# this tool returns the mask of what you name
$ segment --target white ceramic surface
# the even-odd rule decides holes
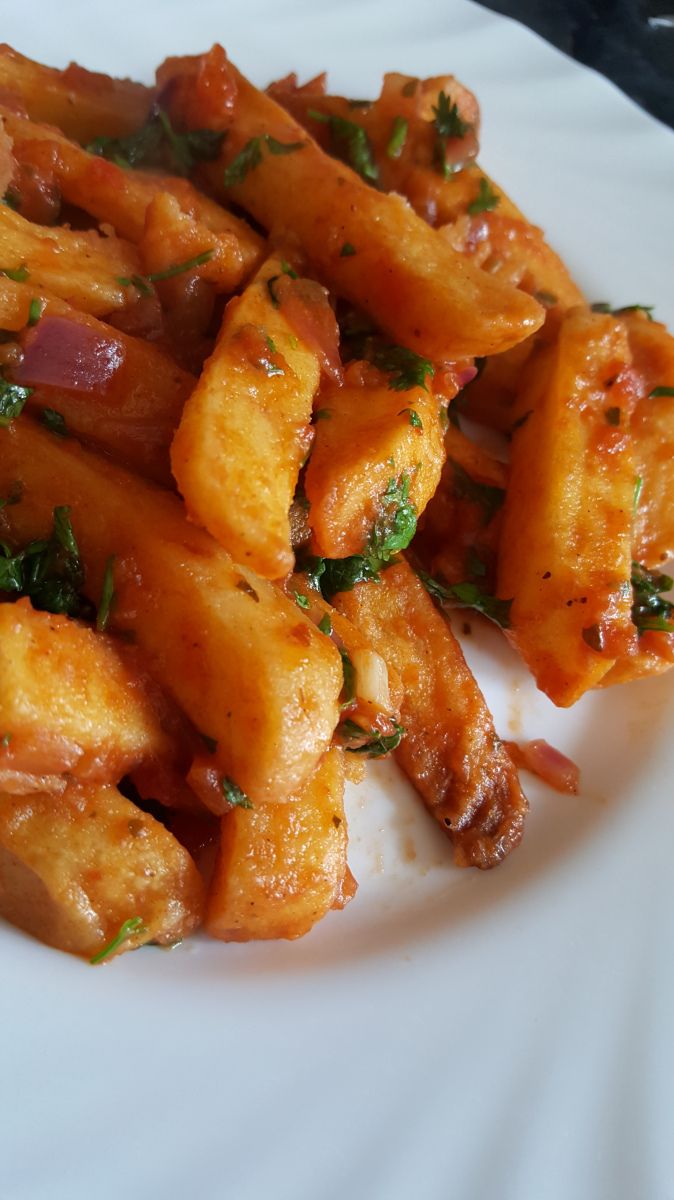
[[[559,712],[535,690],[496,630],[486,629],[465,644],[504,736],[545,736],[581,764],[584,790],[577,799],[562,798],[527,778],[532,810],[524,844],[505,865],[489,875],[453,869],[445,843],[390,764],[377,766],[351,799],[352,861],[361,886],[355,901],[298,943],[226,947],[197,940],[170,953],[147,949],[96,971],[0,926],[0,1197],[5,1200],[178,1200],[188,1195],[245,1200],[674,1200],[672,1014],[674,1010],[672,736],[674,681],[664,678],[585,698],[572,712]],[[153,66],[169,53],[196,52],[221,39],[236,62],[260,84],[296,68],[304,78],[327,66],[336,90],[373,95],[386,68],[427,75],[451,70],[477,91],[483,110],[483,163],[548,234],[592,299],[655,304],[657,316],[674,324],[674,137],[600,77],[572,63],[521,27],[460,0],[310,0],[218,0],[12,5],[3,0],[0,35],[28,55],[61,66],[73,57],[93,68],[150,79]]]

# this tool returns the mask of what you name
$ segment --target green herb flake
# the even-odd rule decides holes
[[[647,398],[657,398],[674,397],[674,387],[666,386],[659,386],[651,390]]]
[[[407,119],[397,115],[394,119],[391,134],[386,151],[388,157],[393,158],[399,158],[405,145],[408,133],[409,123]]]
[[[34,298],[30,301],[27,324],[30,328],[31,327],[37,324],[41,317],[46,303],[41,298]]]
[[[265,339],[266,344],[269,351],[274,354],[277,353],[277,348],[275,343],[271,336],[267,335]]]
[[[433,124],[436,131],[436,142],[434,154],[434,163],[444,178],[448,178],[452,173],[452,168],[446,159],[446,143],[449,138],[464,138],[470,127],[469,124],[463,121],[459,114],[457,103],[451,103],[449,98],[444,91],[440,91],[437,105],[433,106],[434,119]]]
[[[218,745],[218,741],[212,737],[201,732],[199,735],[207,750],[212,754],[216,753]]]
[[[221,780],[221,787],[226,799],[231,806],[246,809],[252,809],[253,805],[251,801],[245,793],[228,777],[224,776]]]
[[[17,596],[28,596],[36,609],[90,619],[93,614],[93,606],[80,594],[85,577],[71,523],[69,506],[58,506],[53,511],[53,528],[50,537],[32,541],[16,553],[12,552],[6,544],[0,542],[0,591],[13,593]]]
[[[483,524],[488,525],[505,500],[505,492],[502,488],[477,482],[470,476],[460,464],[453,459],[449,459],[453,474],[454,493],[457,497],[479,505],[483,510]]]
[[[651,571],[637,562],[632,562],[631,581],[633,598],[632,619],[640,634],[649,631],[674,632],[674,604],[665,598],[663,594],[670,591],[674,585],[674,580],[666,574]]]
[[[140,916],[136,916],[125,921],[114,938],[100,951],[90,959],[90,965],[97,965],[117,952],[122,945],[132,937],[146,933],[147,931]]]
[[[305,594],[295,591],[294,594],[295,602],[299,608],[306,611],[310,609],[310,602],[308,598]]]
[[[591,311],[598,313],[602,313],[617,316],[627,315],[638,312],[643,312],[649,321],[653,320],[652,314],[654,309],[653,305],[632,304],[616,308],[606,301],[601,301],[591,304]]]
[[[322,420],[328,420],[332,418],[332,410],[326,408],[322,408],[315,411],[313,417],[314,422]]]
[[[621,413],[620,407],[613,406],[605,410],[604,415],[606,420],[609,425],[616,427],[620,425]]]
[[[116,556],[114,554],[107,557],[104,572],[101,593],[96,620],[96,628],[98,632],[105,632],[115,602],[116,596],[114,589],[113,571]]]
[[[173,128],[168,114],[162,108],[154,107],[147,120],[140,128],[125,136],[118,138],[105,136],[97,137],[86,146],[88,152],[105,158],[125,169],[147,166],[163,167],[175,174],[188,175],[200,161],[211,161],[217,158],[226,133],[205,129],[177,133]]]
[[[551,308],[557,305],[559,301],[559,299],[557,295],[546,290],[540,290],[535,292],[534,293],[534,298],[542,305],[547,308]]]
[[[14,211],[19,211],[20,207],[20,198],[9,188],[2,197],[2,204]]]
[[[40,414],[40,418],[41,422],[50,432],[59,437],[66,438],[70,436],[65,420],[62,414],[56,410],[49,408],[44,408]]]
[[[33,392],[34,388],[24,387],[8,382],[0,373],[0,427],[5,427],[20,415],[28,399]]]
[[[267,147],[271,154],[276,155],[286,155],[303,149],[306,143],[302,141],[290,143],[282,143],[267,133],[264,139]]]
[[[307,114],[311,119],[329,125],[333,149],[339,158],[345,161],[367,182],[376,182],[379,177],[379,170],[374,160],[370,143],[365,128],[340,116],[325,114],[310,108]]]
[[[129,277],[117,277],[116,282],[123,287],[135,287],[143,296],[148,296],[153,294],[153,290],[145,278],[136,274]]]
[[[325,613],[318,624],[318,628],[320,632],[329,637],[332,635],[332,622],[329,614]]]
[[[403,391],[418,387],[428,392],[426,379],[434,377],[435,369],[431,362],[405,347],[394,345],[381,345],[370,339],[370,345],[366,349],[365,357],[380,369],[391,376],[388,385],[391,390]]]
[[[174,265],[161,271],[150,274],[146,277],[148,281],[152,283],[168,279],[203,265],[211,260],[214,253],[214,249],[209,249],[183,262]],[[135,286],[136,276],[133,280]]]
[[[5,732],[0,739],[0,745],[2,748],[6,748],[10,745],[12,738],[12,734],[8,732]]]
[[[410,426],[423,430],[423,423],[417,412],[413,409],[409,408],[404,409],[399,411],[398,415],[408,415],[408,418]]]
[[[643,486],[643,479],[640,475],[635,478],[633,501],[633,513],[636,514],[638,508]]]
[[[479,188],[477,196],[467,207],[467,212],[471,215],[476,215],[480,213],[493,210],[499,203],[500,199],[500,195],[493,190],[487,178],[481,177],[479,183]]]
[[[512,599],[500,599],[484,593],[475,583],[465,581],[448,587],[424,571],[419,571],[418,575],[429,594],[440,606],[473,608],[504,629],[510,627],[510,609],[512,605]]]
[[[262,138],[253,136],[242,148],[225,170],[223,180],[224,186],[228,188],[241,183],[249,172],[259,166],[262,160]]]
[[[340,257],[348,257],[356,255],[357,252],[355,247],[348,241],[344,242],[340,250]]]
[[[24,263],[15,268],[0,268],[0,274],[15,282],[24,282],[29,279],[29,271],[26,264]]]
[[[382,735],[376,729],[365,730],[355,722],[350,720],[345,720],[339,728],[339,732],[346,744],[345,749],[349,752],[364,755],[371,758],[381,757],[390,753],[398,747],[405,733],[403,726],[393,720],[394,732],[389,735]],[[359,745],[352,746],[348,745],[349,740],[360,741]]]

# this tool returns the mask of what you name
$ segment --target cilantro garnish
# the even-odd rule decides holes
[[[637,312],[644,312],[648,320],[653,321],[653,315],[654,305],[632,304],[615,308],[611,306],[610,302],[602,301],[591,304],[591,311],[598,313],[602,313],[619,316]]]
[[[328,125],[330,130],[332,144],[335,154],[349,164],[366,182],[374,182],[378,180],[379,170],[374,160],[370,143],[364,128],[356,123],[339,116],[321,113],[314,109],[309,109],[307,115],[312,119]]]
[[[375,339],[367,339],[363,356],[383,371],[391,375],[388,385],[391,390],[402,391],[417,387],[427,391],[426,378],[432,378],[436,371],[431,362],[405,347],[378,343]]]
[[[471,215],[475,215],[487,211],[493,210],[500,203],[500,195],[492,189],[489,182],[486,178],[481,177],[479,183],[479,189],[476,198],[467,206],[467,212]]]
[[[392,130],[386,151],[388,157],[395,158],[399,158],[406,142],[409,124],[408,120],[400,116],[396,116],[393,122]]]
[[[26,402],[35,389],[24,387],[9,382],[0,374],[0,427],[6,427],[11,421],[19,416]]]
[[[338,592],[352,590],[357,583],[378,580],[380,572],[392,563],[398,553],[407,548],[416,531],[416,508],[409,499],[410,477],[406,472],[398,479],[390,479],[381,500],[381,512],[374,525],[363,554],[350,556],[343,559],[311,558],[305,561],[302,569],[306,572],[308,585],[320,591],[328,601]]]
[[[636,562],[632,562],[631,581],[633,592],[632,619],[640,634],[650,631],[674,632],[674,623],[672,619],[674,612],[674,604],[664,598],[663,593],[670,591],[674,584],[674,580],[668,575],[651,571]]]
[[[229,778],[225,776],[221,780],[221,786],[226,799],[232,807],[238,807],[246,809],[252,809],[253,805],[251,801],[245,793]]]
[[[125,287],[133,286],[143,295],[152,295],[153,292],[146,279],[142,275],[135,274],[129,277],[117,277],[116,281],[120,286]]]
[[[9,732],[5,732],[0,739],[0,744],[3,748],[7,748],[10,744],[12,739],[12,734]]]
[[[287,275],[294,280],[298,278],[297,272],[284,260],[281,260],[281,274],[277,274],[269,278],[266,282],[267,289],[273,306],[278,309],[280,303],[274,287],[276,283],[283,275]]]
[[[480,505],[483,510],[483,524],[488,524],[505,500],[505,490],[499,487],[480,483],[474,480],[459,463],[452,459],[448,459],[454,478],[454,492],[458,497]]]
[[[503,600],[486,594],[473,582],[463,582],[448,586],[435,579],[424,571],[419,571],[418,576],[431,597],[441,606],[474,608],[502,628],[509,628],[510,622],[509,615],[513,599]]]
[[[345,749],[351,753],[362,754],[372,758],[384,756],[398,747],[405,733],[404,727],[396,722],[392,722],[394,729],[394,733],[389,735],[382,735],[375,730],[365,731],[355,722],[351,720],[345,720],[341,725],[339,731],[344,740],[361,740],[361,745],[352,746],[346,745]]]
[[[225,170],[223,180],[225,187],[230,187],[240,183],[244,180],[248,173],[258,167],[262,161],[264,147],[273,155],[285,155],[303,149],[306,142],[283,143],[268,134],[250,138]]]
[[[310,602],[308,598],[305,594],[295,591],[294,594],[295,602],[299,608],[306,611],[310,609]]]
[[[109,619],[115,600],[115,596],[113,576],[113,570],[116,555],[110,555],[106,561],[100,599],[98,609],[96,620],[96,628],[98,632],[104,632],[107,626]]]
[[[24,263],[15,268],[0,268],[0,274],[15,282],[25,282],[29,277],[29,271],[26,264]]]
[[[659,386],[651,390],[647,398],[657,398],[674,397],[674,387],[666,386]]]
[[[329,637],[332,635],[332,622],[329,614],[325,612],[318,625],[318,629],[325,635]]]
[[[62,414],[56,410],[49,408],[45,408],[41,411],[40,418],[41,422],[49,431],[58,436],[65,438],[70,437],[65,420]]]
[[[434,163],[445,178],[449,177],[452,170],[446,159],[446,143],[449,138],[463,138],[470,128],[469,124],[463,121],[459,114],[457,103],[451,103],[449,98],[444,91],[440,91],[437,105],[433,106],[434,119],[433,124],[437,133],[434,157]]]
[[[205,264],[210,261],[213,256],[214,250],[209,249],[189,259],[158,272],[151,273],[146,277],[149,282],[156,282],[168,279],[184,272]]]
[[[225,133],[206,129],[177,133],[173,128],[167,113],[162,108],[154,107],[144,125],[129,135],[118,138],[104,136],[96,138],[85,147],[89,152],[110,160],[124,168],[147,166],[162,166],[175,174],[188,175],[199,161],[211,161],[217,157],[224,138]]]
[[[635,478],[633,501],[633,513],[636,514],[638,508],[643,486],[643,479],[640,475]]]
[[[20,596],[28,596],[35,608],[51,612],[87,618],[92,616],[92,604],[81,595],[84,577],[79,551],[70,520],[69,506],[58,506],[53,511],[53,529],[49,538],[34,540],[14,555],[6,543],[0,543],[0,590]]]
[[[43,300],[39,298],[34,298],[30,301],[27,324],[30,327],[34,326],[39,320],[42,314],[45,305]]]
[[[410,425],[416,428],[423,429],[423,423],[417,412],[413,409],[409,408],[405,408],[398,413],[398,415],[408,415]]]
[[[90,959],[90,965],[96,965],[113,954],[128,940],[136,934],[143,934],[147,931],[144,925],[142,917],[136,916],[125,921],[116,935],[105,947]]]
[[[344,242],[340,250],[340,257],[348,257],[353,256],[357,253],[355,248],[349,241]]]

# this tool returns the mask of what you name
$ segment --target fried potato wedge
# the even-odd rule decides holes
[[[39,414],[45,409],[55,410],[64,418],[67,431],[153,481],[168,486],[173,485],[168,450],[185,403],[196,381],[154,344],[129,335],[71,307],[45,289],[0,277],[0,327],[16,333],[24,356],[13,372],[14,380],[32,389],[26,405]],[[31,326],[31,311],[36,303],[40,312],[39,320]]]
[[[144,760],[168,752],[167,740],[138,673],[121,656],[113,640],[64,616],[35,611],[28,600],[0,604],[0,790],[34,789],[30,779],[68,774],[74,779],[113,784]]]
[[[67,503],[86,572],[85,593],[98,600],[108,556],[116,555],[113,578],[116,599],[109,628],[134,638],[146,657],[149,670],[192,721],[197,730],[215,741],[214,765],[256,802],[282,799],[302,787],[329,744],[337,721],[342,672],[338,651],[277,588],[235,565],[211,538],[187,522],[178,499],[75,445],[72,439],[57,439],[24,416],[0,433],[0,495],[7,496],[17,479],[24,485],[21,502],[2,509],[5,538],[20,544],[49,531],[53,506]]]
[[[63,70],[42,65],[26,57],[6,44],[0,44],[0,89],[5,93],[18,96],[31,119],[59,126],[67,136],[85,144],[100,135],[117,137],[129,133],[142,124],[154,99],[154,90],[127,79],[121,80],[87,70],[73,63]]]
[[[280,938],[293,939],[305,935],[331,908],[341,908],[355,892],[355,885],[346,862],[347,830],[343,801],[344,773],[341,750],[333,748],[325,757],[310,781],[289,805],[264,804],[249,809],[237,808],[222,818],[219,854],[208,898],[205,929],[212,936],[225,941],[243,941]]]
[[[539,327],[545,314],[535,300],[484,275],[424,223],[402,197],[369,188],[350,168],[330,158],[282,108],[246,80],[227,60],[222,48],[218,46],[200,58],[167,60],[157,74],[161,85],[172,84],[167,93],[168,110],[178,125],[194,120],[212,124],[216,118],[208,100],[199,109],[198,96],[219,87],[224,97],[217,120],[228,133],[222,159],[201,169],[216,193],[240,204],[269,231],[293,233],[323,282],[368,313],[390,337],[414,351],[438,360],[496,353],[520,341]],[[238,157],[252,141],[258,152],[255,168],[244,170]],[[348,244],[356,253],[341,253]]]
[[[119,280],[140,273],[140,262],[136,249],[129,243],[115,237],[103,237],[95,231],[76,232],[64,227],[47,227],[33,224],[5,205],[0,205],[0,260],[4,270],[25,271],[36,288],[46,288],[76,308],[96,316],[101,316],[134,303],[135,290],[124,286]]]
[[[398,671],[404,691],[400,717],[406,733],[394,755],[430,811],[454,845],[456,862],[485,869],[497,865],[521,840],[527,807],[513,764],[495,732],[491,715],[447,622],[437,610],[416,575],[405,561],[384,570],[379,583],[362,583],[334,598],[335,606],[368,638],[382,657]]]
[[[444,450],[439,403],[432,393],[418,387],[402,392],[394,391],[386,386],[347,385],[322,390],[320,416],[304,482],[305,492],[310,505],[309,518],[316,553],[333,559],[362,553],[381,508],[381,500],[391,479],[406,476],[409,480],[409,501],[420,515],[437,487],[444,459]]]
[[[189,854],[159,822],[135,806],[114,788],[71,785],[61,796],[43,793],[22,797],[0,793],[0,915],[47,944],[70,953],[92,957],[118,936],[125,923],[139,917],[139,925],[111,954],[129,950],[151,941],[166,945],[183,939],[201,923],[204,902],[202,880]]]
[[[632,510],[634,501],[635,471],[628,429],[636,394],[625,327],[611,317],[576,308],[563,319],[557,343],[533,358],[518,404],[520,423],[513,433],[510,473],[506,492],[498,562],[498,596],[511,600],[509,638],[520,652],[540,687],[557,705],[568,706],[600,681],[618,658],[633,651],[637,634],[631,619]]]
[[[310,445],[310,425],[313,401],[320,379],[320,359],[314,345],[297,335],[282,306],[273,304],[268,284],[283,275],[283,260],[276,254],[269,259],[243,294],[228,304],[218,342],[183,413],[171,450],[172,470],[191,517],[209,531],[237,561],[245,564],[267,579],[280,578],[293,568],[289,513],[300,469]]]
[[[647,566],[655,568],[674,553],[674,506],[672,502],[674,491],[674,339],[665,326],[639,313],[624,317],[634,364],[639,382],[639,398],[634,411],[630,428],[633,443],[636,475],[641,480],[635,523],[634,559]]]

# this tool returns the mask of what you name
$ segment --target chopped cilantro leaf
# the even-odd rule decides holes
[[[120,286],[125,287],[133,286],[143,295],[153,295],[152,289],[145,278],[136,274],[129,277],[117,277],[116,281]]]
[[[96,621],[96,628],[98,632],[105,632],[115,600],[113,574],[115,555],[110,555],[106,561],[102,586]]]
[[[447,161],[446,154],[446,143],[448,138],[464,138],[470,127],[469,124],[463,121],[459,114],[457,103],[451,103],[445,92],[441,90],[438,96],[438,103],[433,107],[434,119],[433,124],[437,133],[434,157],[434,162],[445,179],[453,172]]]
[[[3,748],[7,748],[10,744],[12,739],[12,734],[8,732],[5,732],[0,739],[0,744]]]
[[[492,189],[489,182],[486,178],[481,177],[479,183],[479,189],[476,198],[467,206],[467,212],[471,215],[476,215],[483,212],[493,210],[498,204],[500,200],[499,194]]]
[[[356,676],[355,669],[349,655],[344,649],[340,649],[340,655],[342,660],[343,678],[343,686],[341,692],[340,709],[344,709],[350,706],[355,698],[355,680]]]
[[[447,586],[434,578],[424,571],[419,571],[418,575],[429,594],[440,606],[467,607],[473,608],[503,628],[508,628],[510,623],[509,617],[512,600],[503,600],[484,593],[474,582],[464,582]]]
[[[0,374],[0,427],[5,427],[22,412],[24,406],[34,389],[13,384],[8,381]]]
[[[340,257],[348,257],[353,256],[357,253],[355,248],[349,241],[344,242],[340,250]]]
[[[29,271],[25,263],[15,268],[0,268],[0,274],[15,282],[25,282],[29,277]]]
[[[674,397],[674,387],[666,386],[658,386],[649,392],[648,398],[657,398]]]
[[[633,501],[633,512],[636,513],[638,509],[640,499],[643,486],[643,479],[640,475],[635,478]]]
[[[318,625],[318,630],[327,636],[331,636],[332,632],[332,622],[329,614],[325,612]]]
[[[346,743],[350,740],[359,741],[360,745],[345,746],[346,750],[352,753],[362,754],[372,758],[384,756],[398,747],[406,731],[403,726],[393,720],[394,733],[389,735],[383,735],[374,729],[366,731],[354,721],[345,720],[338,729]]]
[[[407,408],[399,411],[398,415],[403,415],[407,414],[409,418],[409,424],[416,428],[423,429],[423,423],[417,412],[411,408]]]
[[[275,155],[285,155],[303,149],[306,143],[301,141],[292,143],[282,143],[267,133],[264,140],[270,152]]]
[[[306,611],[310,609],[310,602],[308,598],[305,594],[295,591],[294,594],[295,602],[298,607]]]
[[[143,934],[147,932],[141,917],[137,916],[127,920],[123,923],[115,937],[95,955],[90,960],[90,965],[96,965],[112,955],[128,940],[133,936],[137,934]]]
[[[45,408],[41,411],[40,418],[41,422],[49,431],[58,436],[65,438],[69,437],[69,433],[63,415],[56,410],[49,408]]]
[[[219,153],[225,134],[209,129],[192,130],[185,133],[177,133],[173,128],[168,114],[162,108],[154,107],[145,123],[137,130],[128,135],[118,138],[103,136],[94,139],[85,147],[89,152],[110,160],[124,168],[147,166],[161,166],[175,174],[188,175],[199,161],[213,161]]]
[[[313,109],[309,109],[307,115],[312,119],[329,125],[333,149],[339,158],[345,161],[367,182],[376,182],[379,176],[379,171],[373,157],[369,139],[363,127],[340,116],[321,113]]]
[[[228,777],[224,776],[221,781],[221,786],[226,799],[232,807],[238,807],[246,809],[252,809],[253,805],[251,801],[245,793]]]
[[[409,390],[414,387],[420,387],[427,391],[426,378],[432,378],[436,371],[431,362],[405,347],[394,345],[385,345],[376,343],[375,339],[369,339],[370,346],[366,348],[365,357],[381,370],[390,374],[388,388],[398,391]]]
[[[224,171],[223,183],[225,187],[230,187],[242,182],[249,172],[257,168],[262,161],[264,146],[273,155],[285,155],[303,149],[305,142],[282,143],[270,135],[266,134],[250,138]]]
[[[637,312],[644,312],[648,320],[653,321],[652,313],[655,306],[650,305],[632,304],[616,308],[612,307],[610,303],[605,301],[596,302],[591,305],[591,311],[598,313],[602,313],[619,316]]]
[[[480,505],[483,510],[483,524],[488,524],[505,500],[505,490],[499,487],[480,483],[474,480],[459,463],[452,459],[448,459],[454,478],[454,492],[458,497]]]
[[[407,138],[409,123],[407,119],[397,115],[394,119],[391,134],[386,151],[388,157],[393,158],[398,158],[401,154]]]
[[[663,593],[669,592],[674,585],[674,580],[668,575],[651,571],[635,561],[632,565],[631,581],[633,593],[632,619],[640,634],[650,631],[674,632],[674,604],[664,598]]]
[[[39,298],[34,298],[30,301],[27,324],[30,327],[34,326],[39,320],[42,314],[44,307],[44,301]]]
[[[150,282],[156,282],[168,279],[184,272],[205,264],[210,261],[213,256],[214,250],[209,249],[189,259],[165,269],[148,275],[146,279]]]
[[[214,754],[217,750],[218,744],[217,740],[206,734],[200,733],[200,737],[210,754]]]
[[[87,618],[94,614],[92,606],[80,593],[85,579],[78,548],[72,528],[68,506],[58,506],[53,511],[53,528],[50,537],[33,541],[14,554],[5,543],[0,543],[0,590],[29,597],[35,608],[57,613]]]

